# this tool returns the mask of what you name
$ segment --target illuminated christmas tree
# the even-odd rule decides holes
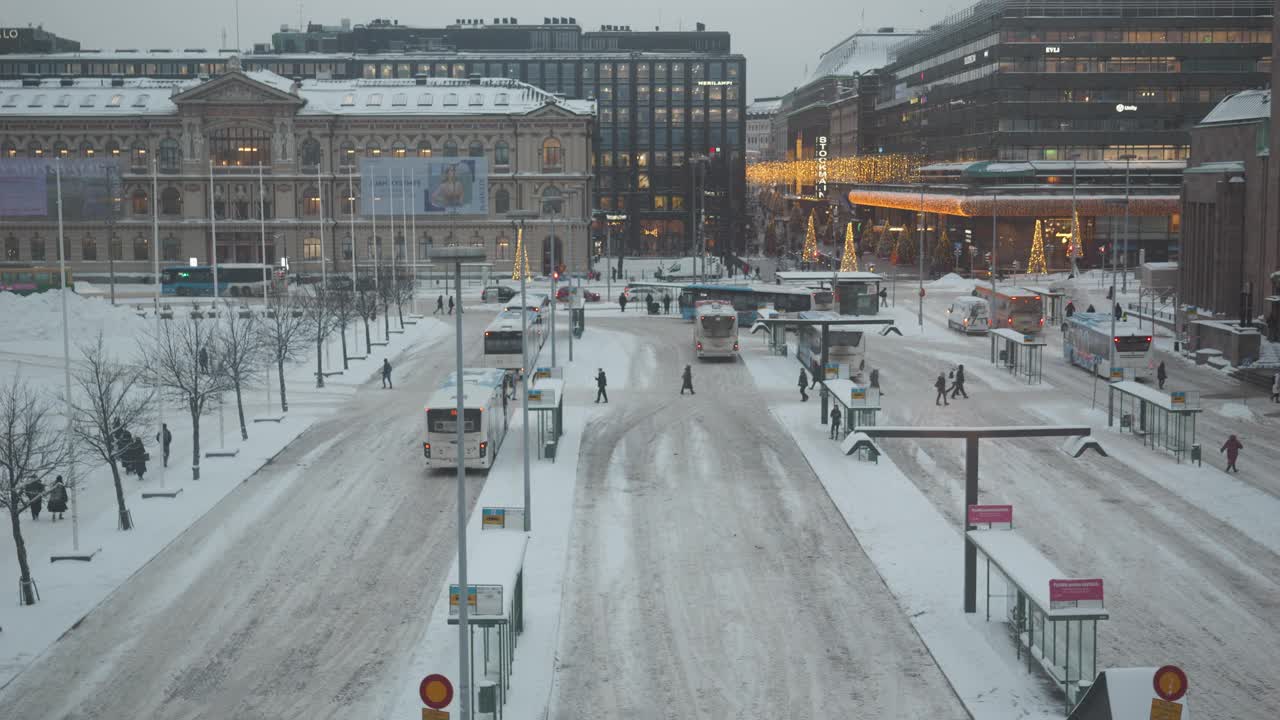
[[[936,265],[945,266],[951,251],[950,242],[946,225],[942,224],[941,230],[934,248],[932,260]]]
[[[854,236],[853,223],[849,222],[846,227],[843,255],[841,261],[840,272],[855,272],[859,271],[859,267],[856,241]]]
[[[1078,275],[1077,258],[1083,257],[1083,249],[1081,238],[1079,223],[1078,211],[1073,211],[1073,216],[1071,233],[1067,249],[1067,256],[1070,260],[1072,269],[1072,273]]]
[[[801,259],[805,262],[815,262],[818,258],[818,251],[816,241],[816,234],[813,213],[811,212],[808,219]]]
[[[1028,273],[1036,273],[1047,274],[1047,267],[1045,255],[1041,221],[1037,220],[1035,224],[1032,247],[1027,269]]]
[[[521,279],[522,272],[527,272],[529,264],[527,253],[527,249],[523,242],[523,228],[517,229],[517,243],[516,254],[517,262],[513,265],[512,279],[513,281]]]

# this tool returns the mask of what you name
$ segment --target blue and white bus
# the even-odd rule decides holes
[[[1134,323],[1116,322],[1113,334],[1112,328],[1113,316],[1108,313],[1076,313],[1067,320],[1063,344],[1064,358],[1069,362],[1091,371],[1104,378],[1111,379],[1113,367],[1120,372],[1123,380],[1150,380],[1154,375],[1156,363],[1152,348],[1153,336]],[[1114,347],[1115,365],[1111,365],[1111,354]]]
[[[218,297],[261,297],[277,293],[280,286],[275,267],[269,265],[242,263],[218,264],[217,269]],[[165,267],[161,272],[162,294],[181,296],[214,296],[214,269],[212,265]]]
[[[702,284],[691,284],[683,287],[678,299],[682,318],[691,321],[695,319],[697,302],[705,300],[718,300],[732,305],[738,316],[738,326],[751,326],[757,320],[759,309],[771,307],[784,316],[791,316],[815,309],[815,293],[824,293],[829,303],[830,291],[780,286],[757,286]]]

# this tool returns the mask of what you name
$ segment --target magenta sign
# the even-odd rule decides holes
[[[1091,601],[1101,603],[1103,599],[1103,580],[1098,578],[1092,579],[1050,579],[1049,584],[1049,598],[1051,603]]]
[[[1012,524],[1012,505],[969,505],[968,510],[968,525],[1001,523]]]

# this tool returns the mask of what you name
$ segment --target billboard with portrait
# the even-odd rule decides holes
[[[361,197],[361,215],[392,213],[399,214],[405,210],[416,215],[460,214],[465,215],[488,215],[488,183],[486,159],[477,157],[450,157],[446,158],[366,158],[361,161],[362,192]]]
[[[120,172],[117,161],[112,159],[88,159],[14,158],[0,160],[0,217],[40,218],[55,221],[58,216],[59,190],[58,174],[61,174],[61,192],[62,214],[64,222],[105,219],[112,210],[112,198],[120,195]]]

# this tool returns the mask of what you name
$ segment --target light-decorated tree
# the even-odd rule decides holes
[[[815,262],[818,258],[818,253],[814,219],[812,211],[809,216],[805,233],[804,243],[802,253],[802,261],[807,262]]]
[[[1027,270],[1029,274],[1039,273],[1042,274],[1047,274],[1047,265],[1045,257],[1042,223],[1038,218],[1035,223],[1032,247],[1028,264]]]
[[[1067,256],[1070,260],[1073,275],[1078,275],[1079,273],[1077,262],[1077,258],[1083,257],[1083,253],[1078,212],[1073,210],[1071,233],[1067,249]]]
[[[859,267],[857,245],[854,234],[853,223],[851,222],[847,224],[846,229],[843,254],[841,259],[840,272],[855,272],[859,271]]]
[[[523,241],[523,228],[518,228],[517,233],[516,261],[514,264],[511,278],[513,281],[520,280],[522,274],[527,272],[529,262],[528,257],[527,248]]]
[[[951,245],[946,224],[940,220],[941,229],[931,255],[931,262],[940,267],[945,267],[948,260],[952,252]]]

